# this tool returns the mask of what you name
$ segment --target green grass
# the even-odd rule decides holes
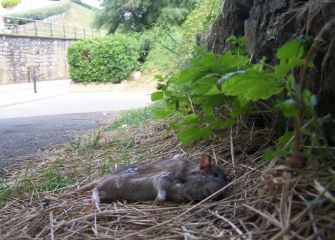
[[[77,179],[72,178],[63,173],[62,168],[62,160],[58,159],[47,167],[43,172],[39,174],[31,173],[27,173],[19,178],[15,179],[15,183],[10,185],[5,182],[5,180],[0,178],[0,207],[1,207],[12,198],[18,199],[26,194],[33,192],[35,192],[35,198],[40,193],[47,191],[53,191],[57,192],[57,190],[70,185],[77,181]],[[16,172],[20,175],[20,169]],[[28,168],[25,169],[29,172]],[[29,167],[29,165],[26,166]]]
[[[91,150],[98,147],[98,146],[100,142],[102,133],[103,133],[103,129],[98,129],[100,130],[94,130],[93,133],[83,138],[79,137],[79,138],[74,140],[70,142],[69,143],[67,148],[72,151],[87,150]]]
[[[63,24],[72,26],[80,28],[93,29],[93,24],[95,16],[95,11],[84,7],[79,5],[72,2],[71,2],[69,11],[63,18],[59,19],[51,20],[50,22],[59,24]]]
[[[113,122],[107,129],[108,130],[112,130],[124,127],[135,126],[149,121],[154,119],[154,112],[157,107],[159,103],[155,103],[147,107],[139,109],[135,109],[129,110],[122,112],[120,118]]]

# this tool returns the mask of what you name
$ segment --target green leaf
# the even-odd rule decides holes
[[[303,42],[300,40],[295,40],[289,42],[284,45],[277,51],[276,56],[280,61],[280,64],[275,67],[275,75],[277,79],[281,79],[283,78],[291,71],[295,68],[303,65],[305,60],[303,59],[304,51]]]
[[[275,67],[275,76],[278,78],[276,79],[281,79],[283,78],[291,71],[295,68],[303,65],[304,63],[304,59],[291,59],[291,60],[287,62],[285,61],[281,61],[280,64]]]
[[[274,150],[270,150],[266,151],[264,154],[263,152],[262,159],[265,160],[271,160],[278,156],[278,152],[277,152]]]
[[[204,96],[201,100],[201,105],[205,106],[216,107],[220,107],[226,104],[229,104],[229,99],[233,98],[225,95],[221,91],[221,94],[209,95]]]
[[[293,136],[293,132],[288,132],[286,133],[280,137],[277,141],[276,146],[277,149],[282,149]]]
[[[158,81],[164,81],[164,77],[161,75],[155,75],[154,78]]]
[[[217,79],[217,83],[216,83],[218,88],[221,90],[221,86],[224,82],[228,80],[232,77],[240,74],[245,73],[245,71],[241,70],[235,72],[231,72],[223,76],[218,80]]]
[[[280,60],[288,60],[294,58],[302,58],[304,53],[304,49],[302,44],[303,44],[301,40],[293,40],[283,45],[283,46],[279,48],[276,54],[276,57]]]
[[[222,93],[215,87],[216,85],[217,77],[211,76],[206,76],[197,80],[194,86],[191,91],[191,92],[195,94],[208,95],[213,95]]]
[[[211,131],[209,127],[201,127],[198,125],[193,125],[186,127],[184,130],[180,131],[177,135],[180,140],[183,144],[189,144],[194,141],[197,141],[201,139],[207,138],[211,135]]]
[[[165,108],[164,108],[156,110],[154,114],[156,118],[160,119],[164,119],[171,116],[174,112],[175,114],[175,110],[173,108],[169,107]]]
[[[288,118],[292,118],[297,117],[298,113],[295,100],[291,99],[288,99],[276,105],[276,108],[280,109],[284,115],[284,116]]]
[[[245,68],[249,62],[249,57],[247,56],[236,54],[234,54],[229,51],[228,51],[223,54],[224,55],[219,56],[220,67],[222,68],[221,71],[218,71],[222,74],[220,75],[226,74],[230,72],[235,72],[237,71]]]
[[[276,80],[272,74],[269,74],[264,71],[259,71],[252,69],[248,69],[245,73],[234,76],[229,80],[223,83],[222,87],[222,91],[227,95],[232,96],[240,96],[247,100],[256,101],[261,99],[265,100],[278,93],[282,92],[283,88]]]
[[[151,101],[155,101],[160,100],[164,98],[164,92],[162,91],[156,91],[158,92],[153,92],[151,95]]]
[[[248,100],[242,96],[238,96],[237,99],[239,104],[239,108],[243,108],[247,106],[248,102]]]
[[[213,119],[213,120],[209,122],[210,126],[212,129],[221,130],[229,128],[234,125],[236,124],[236,119],[234,118],[230,118],[224,121],[217,119]]]
[[[286,84],[286,88],[288,92],[288,96],[292,97],[295,90],[296,80],[295,82],[295,77],[291,74],[287,79]]]
[[[157,90],[165,90],[166,88],[166,84],[164,84],[160,82],[159,82],[156,87]]]
[[[203,105],[202,109],[205,116],[213,116],[214,114],[214,110],[213,106],[205,105]]]
[[[303,95],[304,103],[309,107],[314,108],[317,104],[317,97],[310,92],[310,91],[305,89],[303,93]]]
[[[187,115],[183,117],[183,119],[177,124],[182,125],[190,125],[199,123],[198,115],[192,113],[192,114]]]

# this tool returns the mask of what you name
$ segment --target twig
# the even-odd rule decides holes
[[[278,227],[279,229],[281,226],[281,225],[279,221],[278,221],[274,218],[268,214],[266,213],[264,213],[246,204],[244,204],[242,205],[253,211],[257,213],[265,218],[269,221],[274,225]]]
[[[191,97],[189,95],[187,96],[191,107],[193,113],[195,114],[195,112],[192,101]]]
[[[280,203],[279,218],[280,216],[281,229],[285,229],[287,227],[288,223],[288,210],[287,201],[290,199],[288,199],[289,181],[289,174],[286,172],[284,172],[283,179],[284,177],[284,182],[282,186],[282,191]]]
[[[98,236],[97,225],[97,217],[96,213],[97,209],[93,210],[95,211],[94,218],[94,226],[92,228],[93,233],[94,231],[95,236]],[[100,209],[97,210],[100,212]]]
[[[286,228],[282,230],[277,234],[270,239],[272,240],[281,239],[281,237],[287,233],[290,230],[291,226],[299,220],[309,212],[310,208],[312,208],[312,204],[310,204],[302,211],[296,216],[292,219],[291,223]],[[328,186],[315,198],[317,199],[324,195],[329,187],[333,184],[334,180],[328,184]]]
[[[241,238],[245,239],[246,238],[242,231],[233,223],[224,217],[210,210],[208,211],[213,215],[229,224],[236,232],[237,234],[241,236]]]
[[[233,131],[231,126],[230,133],[230,146],[231,156],[233,168],[233,173],[235,178],[236,177],[235,162],[234,148],[233,139],[232,131]]]
[[[50,221],[50,231],[51,239],[54,240],[55,238],[54,237],[54,233],[53,226],[54,228],[53,221],[53,211],[50,211],[49,219]]]

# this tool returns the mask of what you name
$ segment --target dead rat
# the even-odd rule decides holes
[[[195,201],[202,200],[220,189],[226,185],[226,181],[223,169],[219,166],[212,163],[212,158],[208,155],[204,155],[198,164],[195,160],[183,159],[178,156],[168,160],[164,159],[146,165],[129,167],[124,169],[113,171],[102,179],[94,183],[95,187],[93,188],[92,201],[98,208],[99,203],[109,203],[115,201],[141,201],[154,200],[154,204],[158,205],[165,201],[172,201],[176,202],[185,201]]]

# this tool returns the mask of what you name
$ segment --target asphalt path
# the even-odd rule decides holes
[[[52,148],[56,145],[62,144],[71,140],[88,130],[96,129],[112,122],[116,115],[112,112],[108,113],[83,113],[58,115],[15,118],[0,119],[0,134],[1,138],[0,145],[0,168],[9,168],[11,165],[18,164],[20,160],[23,161],[29,160],[39,151]]]
[[[0,85],[0,168],[8,168],[19,161],[31,159],[34,154],[41,150],[49,148],[69,141],[85,131],[98,128],[112,122],[119,111],[134,108],[144,107],[150,103],[150,95],[145,92],[124,92],[120,91],[100,92],[81,92],[69,91],[69,81],[59,80],[39,83],[37,94],[33,93],[31,84],[22,84]]]

